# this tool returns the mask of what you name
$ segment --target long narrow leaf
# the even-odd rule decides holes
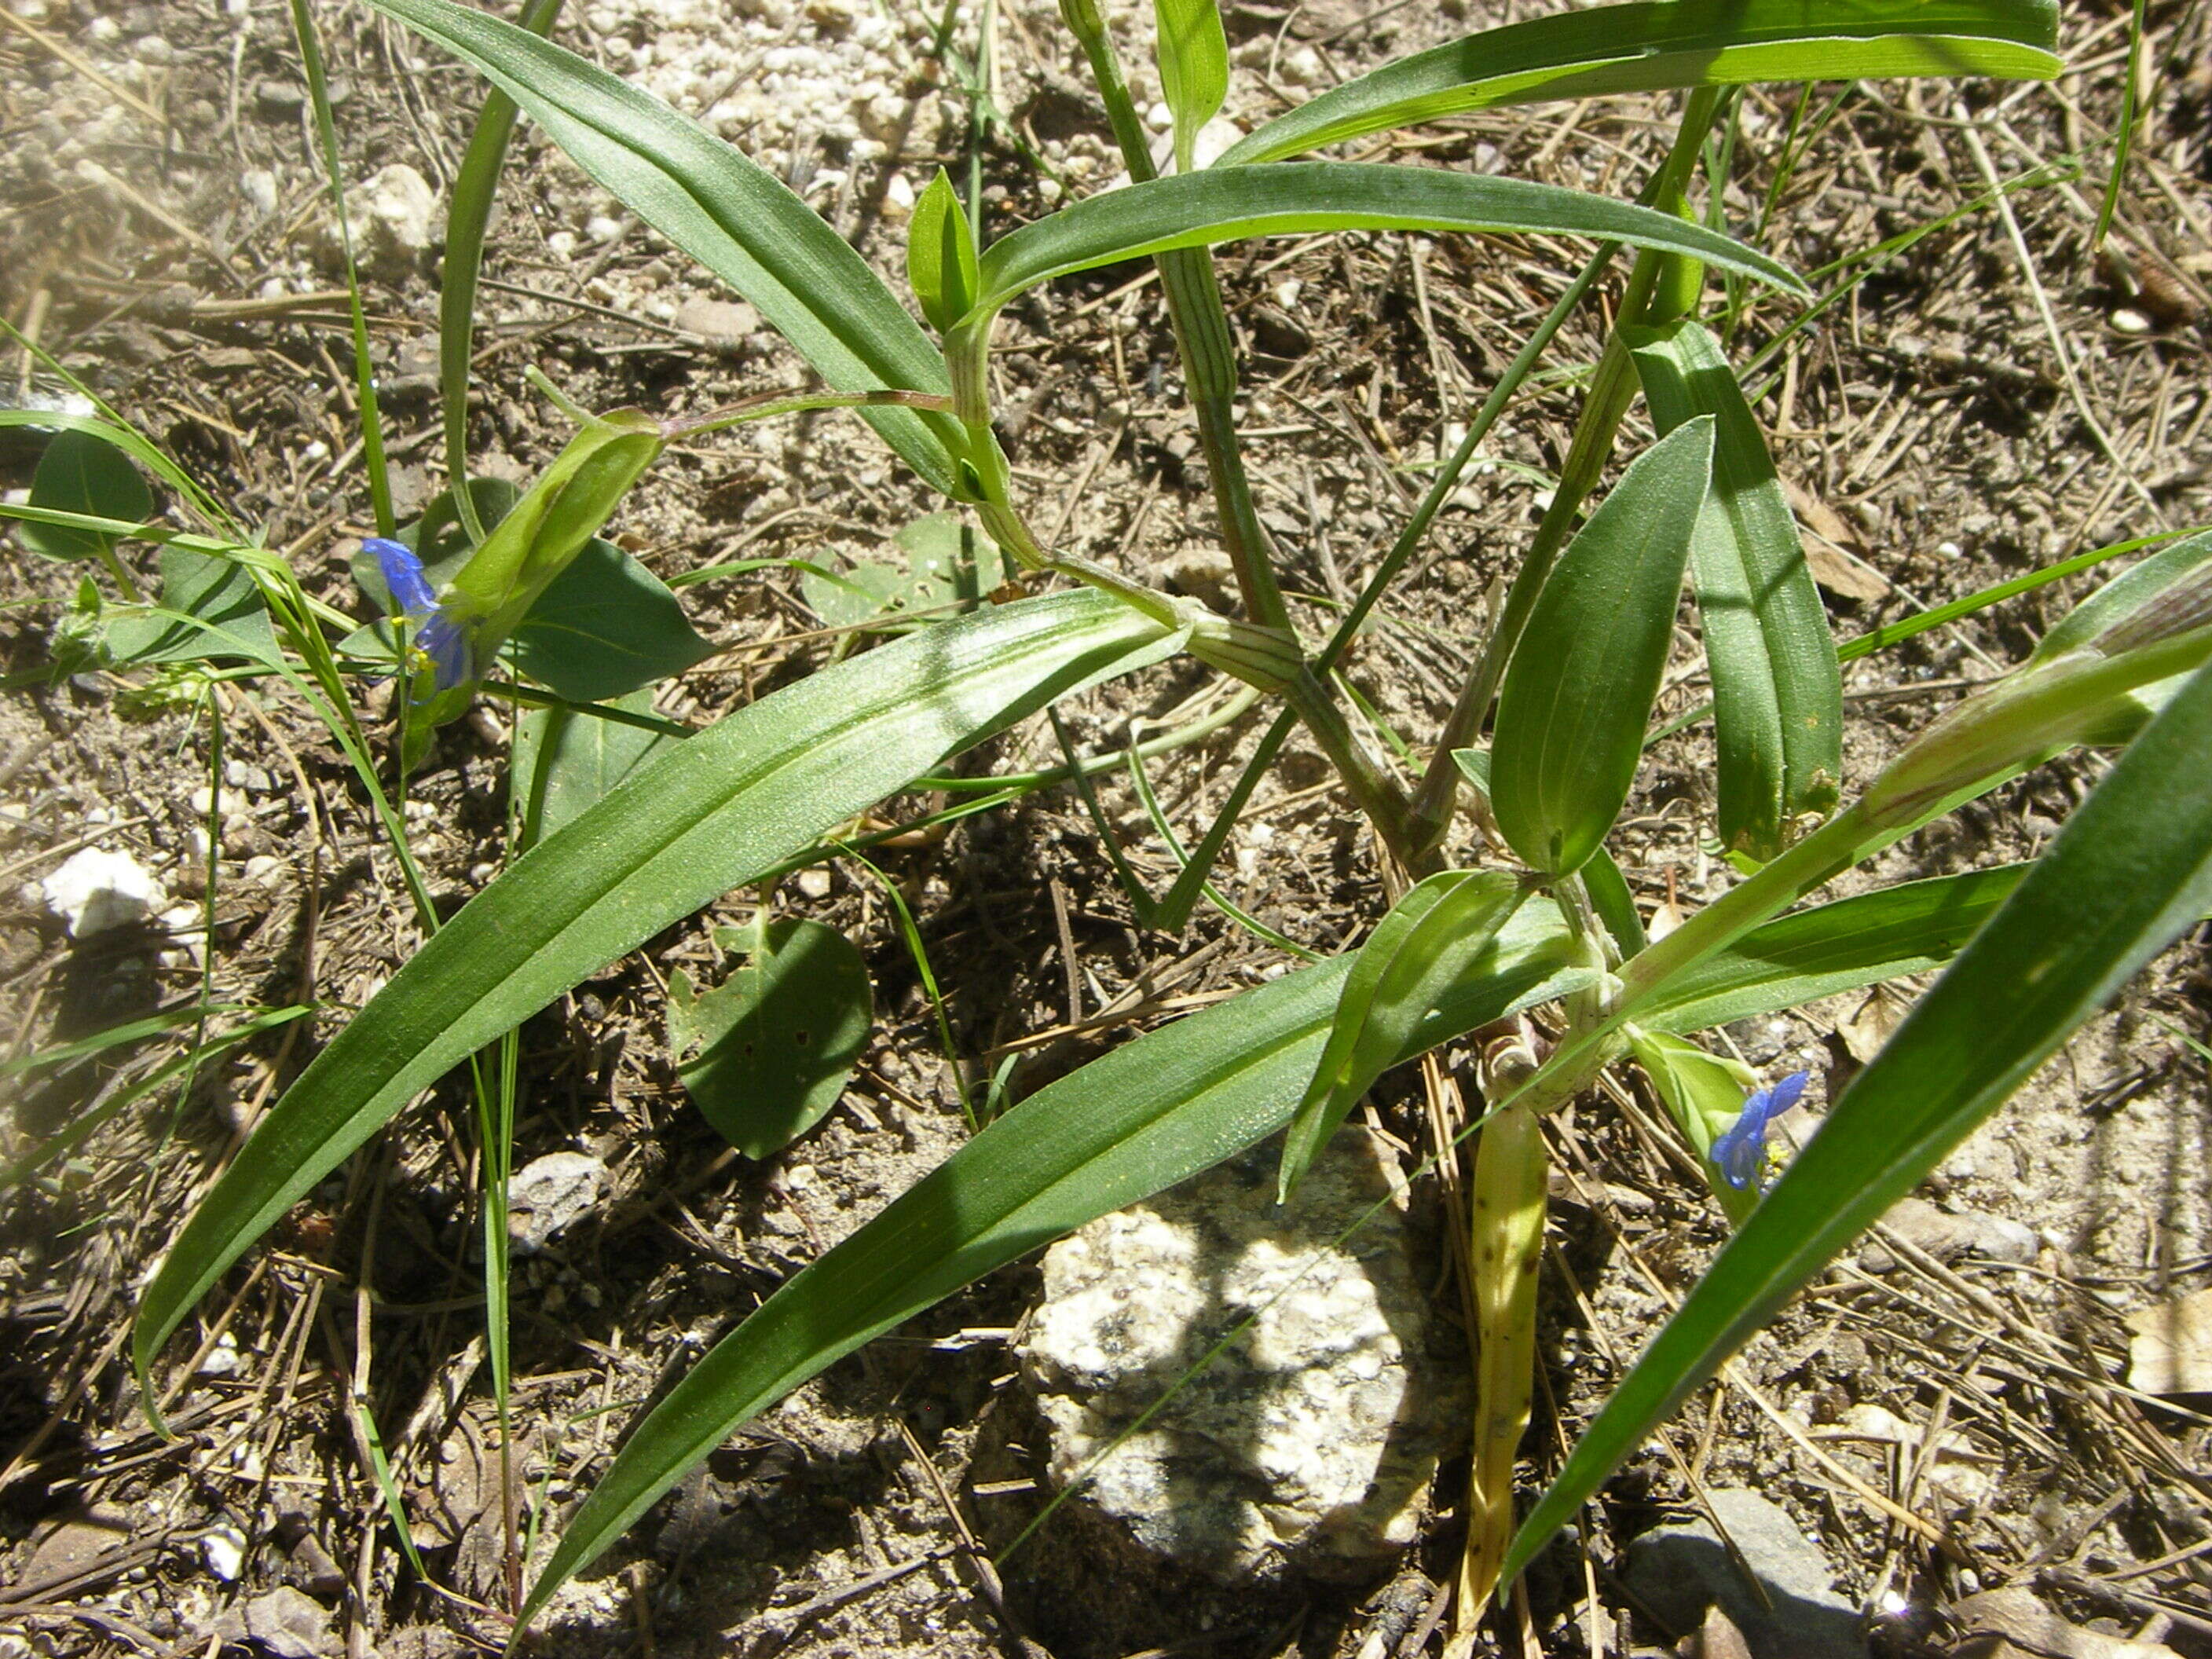
[[[1328,1042],[1299,1105],[1283,1152],[1278,1195],[1286,1200],[1361,1096],[1397,1059],[1443,989],[1462,976],[1468,964],[1491,951],[1496,934],[1527,896],[1528,889],[1505,872],[1444,872],[1420,882],[1394,906],[1357,952],[1332,1020]]]
[[[1716,338],[1694,320],[1686,319],[1657,331],[1629,331],[1632,352],[1657,427],[1663,432],[1708,414],[1717,421],[1711,492],[1692,552],[1692,569],[1713,684],[1718,758],[1718,821],[1722,842],[1765,860],[1802,831],[1802,819],[1825,817],[1836,804],[1841,774],[1841,689],[1838,661],[1826,613],[1764,438]]]
[[[142,1378],[162,1342],[224,1268],[295,1201],[402,1106],[450,1068],[586,977],[718,896],[779,865],[844,820],[1006,725],[1089,683],[1160,659],[1179,641],[1125,606],[1087,590],[993,608],[918,633],[796,683],[674,747],[560,832],[527,853],[430,939],[293,1085],[186,1225],[141,1302],[133,1352]]]
[[[1517,1573],[1621,1461],[1831,1258],[1878,1218],[2027,1079],[2069,1034],[2212,903],[2212,668],[2200,669],[2134,744],[2003,905],[1835,1105],[1829,1117],[1618,1387],[1516,1537],[1506,1572]]]
[[[1681,3],[1628,3],[1557,13],[1483,32],[1395,62],[1325,94],[1261,126],[1224,155],[1218,167],[1267,161],[1364,135],[1500,105],[1753,82],[1966,76],[2049,80],[2063,66],[2055,55],[2057,6],[2046,0],[1686,0]]]
[[[1956,955],[2004,902],[2030,866],[2018,864],[1909,883],[1798,911],[1762,925],[1731,945],[1669,979],[1658,994],[1638,1011],[1637,1023],[1654,1030],[1685,1034],[1768,1013],[1892,978],[1942,967]]]
[[[441,45],[489,76],[578,165],[644,220],[750,301],[837,392],[901,388],[941,394],[950,389],[941,357],[917,325],[855,250],[781,181],[664,102],[511,22],[441,0],[370,0],[371,4]],[[957,440],[946,417],[894,407],[874,407],[860,413],[934,489],[951,492]]]
[[[1125,259],[1254,236],[1361,229],[1561,234],[1679,252],[1798,295],[1807,290],[1784,265],[1729,237],[1635,204],[1524,180],[1382,164],[1303,162],[1258,169],[1214,169],[1152,180],[1084,200],[1012,233],[992,246],[981,258],[983,290],[975,317],[993,313],[1024,290],[1054,277]],[[407,4],[442,3],[442,0],[404,0]]]
[[[838,1358],[990,1270],[1073,1228],[1207,1168],[1284,1126],[1319,1058],[1351,958],[1304,969],[1124,1046],[1036,1094],[995,1122],[857,1231],[792,1279],[706,1356],[633,1431],[619,1455],[574,1516],[522,1609],[526,1625],[566,1579],[608,1546],[671,1485],[736,1428]],[[1422,1047],[1572,989],[1587,980],[1556,921],[1531,904],[1452,988],[1422,1029]]]

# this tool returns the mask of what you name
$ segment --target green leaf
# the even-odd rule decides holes
[[[1764,861],[1835,808],[1841,775],[1841,673],[1826,615],[1760,430],[1716,338],[1692,319],[1661,329],[1626,331],[1655,422],[1662,433],[1704,415],[1717,420],[1711,495],[1692,549],[1692,571],[1713,685],[1718,761],[1718,832],[1724,846]]]
[[[143,1379],[162,1342],[218,1276],[297,1199],[422,1089],[571,987],[720,895],[775,867],[845,820],[993,732],[1085,685],[1161,659],[1182,640],[1113,599],[1086,590],[996,607],[916,634],[803,679],[731,715],[647,766],[560,834],[527,852],[417,951],[380,994],[320,1054],[276,1105],[181,1232],[141,1301],[133,1358]]]
[[[594,538],[637,481],[658,457],[666,442],[658,421],[639,410],[621,409],[591,419],[507,509],[454,574],[441,598],[448,609],[482,621],[477,649],[487,656],[515,629],[547,589]]]
[[[1211,169],[1148,181],[1084,200],[1011,233],[988,249],[980,262],[983,295],[962,327],[975,328],[1018,294],[1054,277],[1136,257],[1249,237],[1358,229],[1561,234],[1681,252],[1797,295],[1808,290],[1786,267],[1730,237],[1632,203],[1517,179],[1380,164],[1302,162],[1256,169]]]
[[[522,1608],[526,1626],[567,1579],[614,1540],[664,1492],[738,1426],[836,1360],[981,1276],[1091,1219],[1145,1198],[1249,1146],[1287,1122],[1321,1053],[1351,960],[1342,959],[1297,972],[1121,1047],[1015,1107],[778,1291],[694,1367],[642,1420],[568,1525]],[[1587,983],[1555,915],[1532,903],[1451,990],[1413,1040],[1423,1048]]]
[[[974,303],[980,288],[973,230],[948,175],[941,166],[915,204],[910,219],[906,257],[908,282],[927,320],[941,332],[949,331]]]
[[[2047,631],[2030,657],[2030,662],[2044,662],[2068,652],[2091,646],[2100,634],[2137,614],[2212,557],[2212,532],[2185,538],[2154,552],[2105,582]]]
[[[1711,1161],[1711,1146],[1741,1115],[1747,1091],[1759,1086],[1756,1074],[1743,1062],[1719,1058],[1681,1037],[1631,1028],[1631,1048],[1676,1123],[1697,1154],[1711,1188],[1731,1221],[1740,1226],[1760,1199],[1757,1190],[1735,1188]]]
[[[76,433],[100,439],[119,449],[176,490],[210,524],[228,526],[232,520],[192,477],[173,459],[135,429],[106,419],[36,410],[0,409],[0,429],[26,428]]]
[[[161,601],[159,609],[144,613],[119,615],[108,629],[108,644],[118,666],[164,662],[241,659],[276,666],[283,660],[262,591],[249,571],[234,561],[171,544],[160,553]]]
[[[1644,735],[1671,647],[1684,570],[1707,494],[1714,448],[1714,422],[1692,420],[1638,458],[1565,550],[1540,595],[1503,683],[1491,754],[1492,801],[1500,831],[1515,851],[1533,867],[1553,876],[1572,873],[1597,850],[1625,803],[1642,753]]]
[[[598,716],[587,709],[534,708],[523,713],[517,725],[509,787],[520,805],[526,845],[544,840],[577,817],[678,738],[669,733]],[[613,708],[647,717],[653,714],[652,691],[643,688],[614,700]]]
[[[1942,966],[1958,953],[2010,894],[2029,866],[2018,864],[1895,885],[1784,915],[1753,929],[1736,942],[1671,976],[1636,1012],[1637,1022],[1648,1029],[1675,1032],[1694,1031],[1803,1005],[1819,998]]]
[[[855,560],[848,569],[841,572],[813,568],[804,570],[799,578],[800,592],[809,608],[830,628],[854,628],[900,610],[908,586],[906,573],[890,565],[874,561]]]
[[[538,598],[512,636],[513,657],[517,668],[570,702],[594,702],[623,696],[681,672],[712,653],[714,647],[691,627],[674,594],[639,562],[611,544],[594,538]]]
[[[2041,663],[2083,647],[2109,648],[2114,630],[2127,623],[2139,629],[2155,622],[2161,609],[2195,605],[2204,565],[2212,556],[2212,533],[2185,538],[2148,557],[2106,583],[2045,635],[2030,660]],[[2129,742],[2179,688],[2186,676],[2177,676],[2139,686],[2124,696],[2110,718],[2085,737],[2085,742],[2100,746],[2118,746]]]
[[[2055,54],[2057,7],[2048,0],[1686,0],[1682,3],[1619,3],[1557,13],[1488,30],[1393,63],[1317,97],[1257,129],[1224,155],[1218,167],[1268,161],[1379,131],[1428,122],[1473,110],[1542,100],[1759,82],[1968,76],[2050,80],[2063,67]]]
[[[957,513],[930,514],[902,527],[893,537],[893,545],[907,556],[904,567],[859,559],[843,574],[810,568],[799,580],[808,605],[830,626],[853,626],[897,613],[932,613],[972,607],[1014,574],[1001,548]]]
[[[1329,1039],[1304,1095],[1284,1148],[1278,1199],[1286,1200],[1361,1096],[1398,1059],[1445,988],[1463,976],[1472,963],[1494,951],[1498,932],[1523,902],[1528,891],[1515,877],[1501,872],[1443,872],[1423,880],[1395,903],[1357,952],[1332,1021]]]
[[[1833,1106],[1827,1118],[1607,1401],[1516,1536],[1504,1569],[1510,1581],[1644,1438],[1828,1261],[1906,1194],[2146,963],[2212,904],[2212,670],[2200,669],[2121,758],[2009,897]]]
[[[836,392],[894,388],[944,394],[951,386],[940,355],[894,295],[844,239],[771,174],[654,97],[517,26],[442,0],[371,0],[371,3],[477,67],[526,112],[569,157],[632,210],[755,306]],[[961,441],[950,417],[894,407],[861,410],[861,416],[934,489],[951,494]]]
[[[835,1106],[873,1028],[872,989],[860,951],[838,930],[811,921],[782,917],[768,924],[764,947],[757,929],[717,930],[717,941],[750,957],[721,985],[698,994],[680,969],[671,975],[667,1013],[669,1045],[685,1089],[718,1132],[750,1158],[765,1159],[812,1127]]]
[[[1217,0],[1155,0],[1158,59],[1164,99],[1171,113],[1178,169],[1187,173],[1194,168],[1194,145],[1198,133],[1220,110],[1227,91],[1229,64],[1225,33]]]
[[[31,505],[136,524],[150,519],[154,506],[151,491],[137,468],[113,443],[81,429],[64,429],[52,438],[34,472],[29,499]],[[89,530],[26,521],[18,529],[24,545],[33,552],[54,560],[102,559],[112,554],[118,538]]]
[[[1638,955],[1647,942],[1642,919],[1623,873],[1609,852],[1601,844],[1581,872],[1593,909],[1612,939],[1621,959]]]

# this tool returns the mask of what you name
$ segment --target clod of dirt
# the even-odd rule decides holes
[[[1148,1552],[1227,1582],[1299,1570],[1326,1577],[1363,1575],[1416,1536],[1425,1492],[1453,1428],[1463,1420],[1462,1367],[1433,1356],[1430,1301],[1413,1259],[1408,1218],[1373,1143],[1360,1135],[1320,1164],[1287,1206],[1276,1205],[1277,1152],[1267,1146],[1151,1200],[1092,1223],[1046,1253],[1044,1302],[1019,1352],[1052,1433],[1051,1474],[1061,1484],[1087,1477],[1081,1500],[1115,1521]],[[1178,1388],[1185,1371],[1249,1315],[1250,1322],[1210,1365]],[[1154,1416],[1109,1453],[1114,1439],[1172,1391]],[[1374,1217],[1340,1245],[1334,1242],[1380,1202]]]
[[[1772,1607],[1762,1607],[1711,1520],[1704,1516],[1651,1529],[1631,1542],[1626,1583],[1635,1600],[1677,1633],[1698,1630],[1708,1606],[1718,1604],[1742,1637],[1752,1659],[1865,1659],[1868,1650],[1856,1609],[1832,1589],[1832,1573],[1824,1555],[1781,1508],[1748,1489],[1717,1487],[1707,1492],[1713,1511]]]
[[[436,193],[420,171],[404,163],[393,163],[382,168],[366,180],[352,206],[359,257],[366,267],[394,280],[421,266],[437,240],[440,218]],[[332,248],[337,245],[335,225],[329,231]]]
[[[112,928],[141,922],[165,900],[157,880],[127,854],[94,848],[77,852],[38,886],[45,906],[62,919],[70,936],[80,940]]]

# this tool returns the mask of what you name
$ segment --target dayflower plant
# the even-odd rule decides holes
[[[926,483],[965,503],[1024,564],[1090,585],[986,606],[815,672],[670,748],[471,898],[313,1060],[211,1191],[146,1291],[133,1353],[143,1376],[191,1309],[264,1229],[412,1098],[572,987],[732,890],[820,855],[860,816],[993,735],[1091,685],[1186,651],[1282,703],[1254,763],[1148,922],[1179,929],[1265,765],[1302,721],[1396,864],[1414,878],[1359,951],[1298,969],[1134,1040],[1032,1095],[778,1291],[659,1399],[574,1516],[519,1612],[526,1619],[731,1432],[845,1353],[1042,1242],[1301,1121],[1286,1186],[1382,1069],[1527,1012],[1548,1040],[1486,1072],[1469,1226],[1481,1370],[1460,1634],[1657,1421],[2212,902],[2212,626],[2185,605],[2148,631],[2113,630],[1978,694],[1846,797],[1838,653],[1756,416],[1700,307],[1709,266],[1795,302],[1809,290],[1777,260],[1706,224],[1686,199],[1730,88],[1746,80],[2057,74],[2055,9],[2043,0],[1642,0],[1532,19],[1377,70],[1262,126],[1212,166],[1157,178],[1146,133],[1096,8],[1065,3],[1134,182],[974,246],[982,226],[939,189],[908,279],[934,339],[849,243],[769,173],[672,109],[526,30],[448,0],[370,2],[481,70],[598,182],[751,301]],[[1240,457],[1232,340],[1208,247],[1247,235],[1409,231],[1581,236],[1601,246],[1470,420],[1463,441],[1325,644],[1299,635]],[[1243,614],[1231,619],[1043,547],[1026,526],[992,422],[991,325],[1021,295],[1051,279],[1145,255],[1158,260]],[[1616,1393],[1516,1537],[1513,1479],[1529,1400],[1547,1190],[1545,1117],[1632,1056],[1665,1100],[1740,1231]],[[1552,501],[1414,790],[1366,750],[1334,684],[1342,657],[1562,322],[1626,246],[1638,250]],[[592,419],[436,598],[419,565],[385,566],[445,698],[494,654],[666,442],[668,428],[632,410]],[[1448,168],[1294,159],[1321,145],[1494,105],[1667,88],[1686,90],[1677,140],[1637,204]],[[1753,872],[1654,941],[1606,844],[1632,790],[1689,584],[1713,688],[1717,838]],[[1763,1199],[1767,1126],[1802,1095],[1802,1073],[1767,1087],[1692,1034],[1873,982],[1941,968],[1958,958]],[[1824,883],[2065,746],[2132,738],[2132,745],[2035,866],[1948,876],[1798,909]],[[1213,0],[1161,0],[1160,53],[1180,153],[1218,106],[1229,65]],[[1584,520],[1625,416],[1640,392],[1662,434]],[[447,342],[448,422],[465,416],[466,330]],[[1448,835],[1468,782],[1484,842]],[[2169,679],[2179,687],[2146,725],[2131,694]],[[2171,584],[2212,553],[2211,536],[2156,573]],[[1728,327],[1771,325],[1742,289]]]

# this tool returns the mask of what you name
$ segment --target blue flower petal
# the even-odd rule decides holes
[[[399,611],[410,615],[433,609],[437,600],[417,555],[400,544],[383,538],[368,538],[362,546],[375,556],[386,583]]]
[[[1737,1121],[1714,1139],[1708,1155],[1730,1185],[1739,1190],[1750,1190],[1759,1184],[1766,1160],[1766,1133],[1772,1119],[1792,1109],[1802,1097],[1809,1075],[1802,1070],[1753,1093],[1747,1100]]]
[[[441,692],[477,679],[471,631],[441,607],[435,611],[422,628],[416,640],[417,647],[429,658],[434,667],[435,689]]]

